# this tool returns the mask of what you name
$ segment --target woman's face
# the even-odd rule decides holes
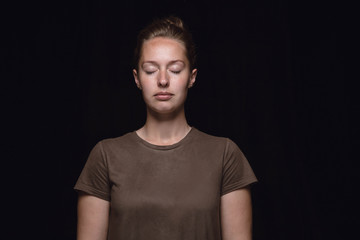
[[[149,110],[159,113],[171,113],[183,108],[187,95],[188,88],[192,86],[195,81],[197,70],[190,71],[189,62],[186,56],[186,50],[183,44],[173,39],[161,37],[157,37],[144,42],[142,48],[142,54],[139,63],[138,72],[134,68],[133,72],[136,84],[142,91],[144,100]]]

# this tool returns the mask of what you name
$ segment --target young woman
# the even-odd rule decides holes
[[[211,136],[189,126],[185,117],[184,106],[188,90],[195,82],[197,71],[194,67],[195,61],[195,49],[190,35],[179,18],[171,17],[155,21],[140,32],[135,53],[135,66],[133,73],[136,85],[142,92],[147,109],[146,124],[140,129],[117,138],[100,141],[93,149],[74,189],[79,190],[78,211],[78,240],[143,240],[184,240],[251,240],[252,210],[249,186],[257,180],[248,162],[238,147],[230,139]]]

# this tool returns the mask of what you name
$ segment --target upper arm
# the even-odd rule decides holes
[[[110,206],[110,202],[104,200],[88,194],[79,191],[78,206],[78,215],[77,236],[77,240],[107,240],[108,224]]]
[[[222,238],[224,240],[250,240],[252,237],[252,209],[250,189],[248,188],[241,188],[243,189],[236,190],[222,196],[221,199],[221,216]]]

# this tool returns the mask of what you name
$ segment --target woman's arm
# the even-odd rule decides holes
[[[77,240],[107,240],[108,223],[110,204],[109,202],[99,198],[80,192],[78,200],[78,215],[77,236]]]
[[[244,189],[237,190],[224,195],[221,198],[221,216],[222,238],[224,240],[252,240],[252,209],[250,189],[248,188],[242,188]]]

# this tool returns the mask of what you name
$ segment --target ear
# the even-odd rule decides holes
[[[139,78],[138,79],[138,74],[136,70],[137,69],[133,69],[133,74],[135,82],[137,86],[141,91],[142,89],[141,84]]]
[[[191,88],[195,82],[196,80],[197,73],[197,69],[193,69],[191,73],[189,81],[188,88]]]

